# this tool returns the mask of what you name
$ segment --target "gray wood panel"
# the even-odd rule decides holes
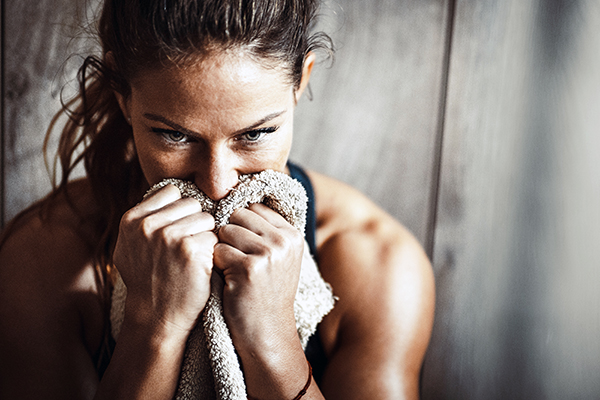
[[[73,92],[72,87],[64,85],[74,78],[81,59],[78,55],[87,53],[94,43],[84,31],[84,24],[96,1],[40,0],[9,0],[5,2],[4,75],[5,83],[3,133],[4,155],[4,217],[6,222],[23,208],[45,195],[50,190],[50,181],[42,153],[43,140],[51,118],[60,108],[61,89],[65,88],[66,100]]]
[[[364,192],[411,229],[422,243],[426,243],[431,203],[431,187],[434,169],[443,67],[447,12],[447,1],[429,1],[381,0],[373,1],[340,0],[328,1],[323,13],[323,24],[334,40],[337,50],[333,67],[326,68],[328,64],[318,65],[311,82],[314,101],[302,99],[297,107],[295,141],[291,157],[304,165],[346,182]]]
[[[0,121],[0,228],[1,230],[5,223],[4,218],[5,214],[4,209],[5,209],[4,204],[4,131],[3,127],[4,115],[4,98],[3,81],[4,47],[3,45],[4,41],[3,32],[4,22],[3,7],[0,6],[0,47]]]
[[[596,159],[600,148],[600,8],[598,1],[520,0],[492,1],[458,0],[452,46],[434,259],[438,294],[436,324],[424,371],[424,399],[600,399],[600,245],[600,170]]]

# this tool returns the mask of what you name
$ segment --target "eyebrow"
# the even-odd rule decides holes
[[[147,119],[153,121],[160,122],[173,128],[173,129],[190,136],[200,136],[199,134],[188,129],[162,116],[150,113],[144,113],[143,116]],[[268,122],[284,114],[288,110],[282,110],[270,114],[264,117],[251,125],[244,128],[238,130],[234,132],[232,136],[255,129]]]

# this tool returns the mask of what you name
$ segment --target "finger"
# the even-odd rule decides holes
[[[256,233],[248,229],[238,225],[233,224],[229,224],[222,227],[219,231],[218,236],[221,243],[230,245],[231,246],[246,254],[255,254],[260,252],[264,247],[264,239]]]
[[[201,213],[201,206],[198,201],[188,198],[180,199],[148,214],[141,217],[140,221],[141,227],[146,234],[151,234],[155,231],[166,227],[176,221],[196,213]]]
[[[201,243],[212,250],[210,254],[214,253],[214,248],[218,243],[218,237],[214,232],[210,231],[204,231],[197,234],[191,236],[192,240],[198,242],[196,243]]]
[[[181,198],[181,194],[178,188],[172,184],[168,184],[148,196],[142,200],[140,204],[145,210],[152,211],[157,210]]]
[[[248,209],[262,218],[270,224],[278,228],[289,227],[290,225],[287,221],[282,215],[265,205],[261,203],[257,203],[249,205]]]
[[[193,259],[197,257],[204,257],[208,255],[211,257],[211,262],[215,246],[218,242],[217,236],[211,231],[204,231],[193,235],[188,235],[182,238],[181,241],[182,248],[190,255],[190,259]]]
[[[229,273],[232,267],[244,265],[245,260],[247,256],[243,252],[236,248],[230,245],[225,243],[219,242],[214,247],[214,252],[213,259],[214,265],[220,272],[224,274]]]
[[[237,225],[253,232],[259,235],[263,235],[273,227],[263,218],[263,217],[247,208],[241,208],[234,211],[230,217],[229,224]]]
[[[202,207],[199,201],[192,198],[181,198],[166,205],[159,209],[152,211],[149,215],[158,215],[166,221],[172,222],[181,219],[190,215],[198,213],[202,213]]]
[[[211,231],[205,231],[194,235],[182,237],[180,244],[180,248],[190,261],[197,261],[196,265],[200,267],[209,274],[214,264],[213,258],[215,245],[218,243],[218,237]]]
[[[287,220],[278,213],[265,205],[260,203],[255,203],[246,208],[237,209],[231,216],[229,222],[231,224],[235,224],[246,228],[262,236],[266,234],[272,233],[273,227],[278,228],[288,228],[292,226]]]
[[[214,230],[215,224],[214,218],[210,214],[202,212],[197,212],[179,219],[164,227],[172,237],[179,237],[195,235],[202,232]]]

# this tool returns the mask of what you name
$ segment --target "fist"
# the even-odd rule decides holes
[[[202,211],[200,203],[192,198],[182,198],[177,187],[168,184],[124,214],[120,224],[119,233],[114,254],[114,262],[119,271],[128,290],[125,315],[136,319],[138,323],[148,327],[188,332],[192,329],[208,298],[210,291],[210,280],[213,264],[214,247],[218,240],[217,236],[212,232],[214,228],[214,220],[211,215]]]

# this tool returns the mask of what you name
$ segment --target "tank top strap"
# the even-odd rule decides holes
[[[316,243],[316,222],[315,199],[313,187],[310,179],[303,168],[289,161],[287,165],[289,169],[291,177],[297,180],[302,184],[306,191],[308,199],[307,213],[306,217],[305,238],[308,244],[311,254],[318,263],[318,257]]]

